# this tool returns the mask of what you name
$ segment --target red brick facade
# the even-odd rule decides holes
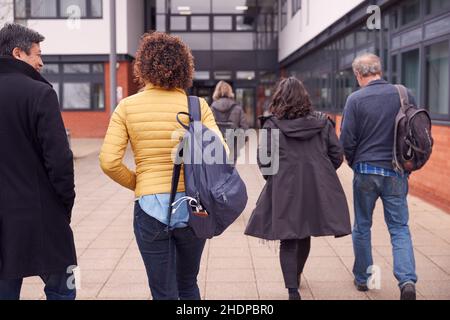
[[[444,126],[434,125],[432,131],[435,142],[435,144],[432,157],[425,167],[421,170],[412,174],[410,181],[410,188],[411,194],[418,196],[427,201],[449,212],[450,212],[450,127]],[[339,132],[342,117],[340,116],[336,116],[337,127]]]
[[[70,130],[72,138],[103,138],[109,124],[110,116],[109,77],[109,63],[105,63],[105,110],[99,111],[68,111],[62,113],[66,128]],[[132,63],[128,61],[123,61],[119,63],[118,74],[118,86],[123,88],[123,98],[133,94],[137,92],[137,85],[133,82],[132,69]]]

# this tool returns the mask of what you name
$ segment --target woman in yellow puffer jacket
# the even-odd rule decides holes
[[[171,218],[169,228],[172,232],[167,232],[168,218],[167,214],[169,205],[173,167],[172,153],[179,142],[175,133],[184,130],[175,118],[179,112],[188,112],[188,98],[185,91],[193,85],[194,62],[190,49],[177,37],[158,32],[143,35],[136,57],[134,71],[135,75],[146,88],[139,93],[122,100],[113,114],[100,155],[100,161],[103,171],[114,181],[135,192],[134,232],[146,268],[152,295],[154,300],[200,300],[200,294],[197,281],[202,253],[205,245],[205,240],[197,238],[188,224],[189,216],[186,202],[178,208]],[[206,101],[201,98],[202,124],[222,136]],[[129,141],[132,148],[136,165],[136,172],[132,171],[122,163]],[[185,196],[184,182],[182,173],[178,189],[176,201]]]

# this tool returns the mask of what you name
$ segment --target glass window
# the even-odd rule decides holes
[[[45,64],[42,72],[44,73],[42,74],[58,74],[59,72],[59,64]]]
[[[63,17],[86,17],[87,15],[86,0],[60,0],[60,16]]]
[[[256,76],[256,73],[253,71],[237,71],[236,74],[236,78],[239,80],[254,80]]]
[[[34,1],[30,1],[30,13],[31,17],[57,17],[57,5],[56,0],[32,0]]]
[[[402,54],[402,83],[410,89],[415,97],[416,101],[420,101],[419,90],[420,86],[419,71],[420,62],[419,64],[419,48]]]
[[[213,50],[253,50],[255,47],[255,33],[213,33]]]
[[[426,74],[427,79],[426,86],[427,104],[431,113],[442,115],[449,115],[449,42],[445,41],[431,46],[426,49],[426,65],[427,69]]]
[[[102,110],[105,109],[105,102],[104,85],[102,84],[97,84],[97,83],[93,85],[93,108]]]
[[[287,24],[287,20],[288,4],[287,0],[282,0],[281,3],[281,29],[283,29]]]
[[[230,71],[215,71],[214,74],[214,78],[217,80],[231,80],[232,78],[232,72]]]
[[[15,3],[14,9],[15,11],[15,17],[20,18],[25,18],[27,14],[26,13],[26,0],[16,0]]]
[[[420,0],[408,0],[402,7],[402,25],[406,25],[415,21],[419,19],[420,17]]]
[[[450,1],[448,0],[427,0],[427,14],[436,14],[450,8]]]
[[[166,12],[166,0],[156,0],[156,11],[157,13],[161,13],[165,14]]]
[[[232,30],[232,17],[230,16],[215,16],[214,19],[214,30],[224,30],[229,31],[227,30]]]
[[[199,30],[201,31],[210,29],[210,20],[208,16],[192,16],[191,19],[191,30]]]
[[[63,88],[63,109],[91,109],[90,98],[91,90],[90,83],[64,83]]]
[[[64,64],[63,69],[65,74],[66,73],[76,74],[79,73],[88,73],[90,72],[89,68],[89,64]]]
[[[161,31],[164,32],[166,31],[166,15],[157,15],[156,18],[156,25],[157,31]]]
[[[208,33],[174,33],[172,34],[181,37],[186,44],[192,49],[190,50],[211,50],[211,35]]]
[[[185,16],[171,16],[170,19],[170,26],[171,30],[187,30],[187,17]]]
[[[194,79],[197,80],[209,80],[210,78],[210,72],[208,71],[195,71],[194,75]]]
[[[250,16],[236,16],[236,30],[241,31],[250,31],[255,29],[255,18]]]
[[[92,67],[92,72],[95,73],[102,73],[104,72],[104,68],[103,64],[97,63],[99,64],[93,64]]]
[[[366,29],[364,27],[356,32],[356,46],[367,45],[368,39],[368,33]]]
[[[102,0],[91,0],[91,16],[94,17],[101,17],[103,16],[102,7]]]
[[[354,49],[355,45],[355,35],[352,33],[345,38],[345,49],[350,50]]]
[[[210,13],[211,10],[210,1],[200,0],[171,0],[171,13],[174,14],[190,13],[194,14],[201,13]]]
[[[292,0],[292,16],[296,15],[296,14],[300,9],[301,11],[302,4],[302,0]]]
[[[391,59],[391,82],[395,84],[398,83],[398,65],[397,61],[398,57],[397,55],[393,55]]]

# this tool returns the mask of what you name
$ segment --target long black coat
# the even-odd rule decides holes
[[[70,225],[71,213],[75,198],[73,158],[68,142],[59,107],[57,96],[49,83],[36,71],[26,63],[9,57],[0,57],[0,280],[20,278],[24,277],[66,272],[67,267],[77,265],[73,235]]]
[[[350,216],[345,194],[336,172],[343,162],[343,150],[338,141],[333,123],[323,114],[315,113],[309,117],[292,120],[279,120],[274,117],[269,118],[263,126],[270,131],[280,128],[279,141],[279,171],[275,174],[265,176],[267,182],[262,192],[246,229],[245,234],[259,238],[270,240],[304,239],[308,237],[329,236],[341,237],[351,234]],[[274,149],[275,142],[272,138],[267,142],[272,159],[276,153]],[[263,165],[260,161],[260,167],[265,168],[267,164]]]

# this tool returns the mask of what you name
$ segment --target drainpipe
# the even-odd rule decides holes
[[[116,0],[110,0],[110,60],[109,58],[110,66],[110,106],[111,114],[113,113],[117,105],[117,67],[116,69],[117,63],[117,45],[116,40],[117,42],[116,31]]]

